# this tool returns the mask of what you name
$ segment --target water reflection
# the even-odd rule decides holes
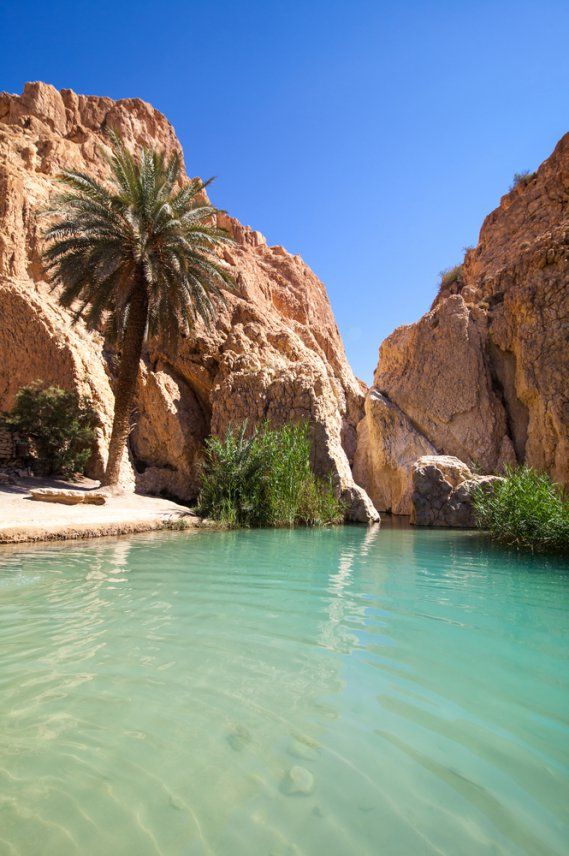
[[[352,578],[357,561],[365,558],[380,533],[380,526],[373,526],[365,529],[365,536],[359,541],[341,549],[332,564],[327,591],[331,595],[327,608],[328,619],[321,624],[319,642],[324,647],[337,652],[348,653],[358,645],[358,636],[347,628],[354,624],[363,624],[365,620],[365,606],[361,605],[357,596],[350,597],[350,588],[353,582]]]

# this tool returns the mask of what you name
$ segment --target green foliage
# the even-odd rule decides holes
[[[315,476],[310,465],[310,444],[309,429],[306,424],[290,425],[275,430],[264,424],[247,437],[247,427],[245,423],[239,430],[229,429],[224,438],[212,437],[206,442],[206,455],[198,504],[199,513],[232,527],[261,526],[325,525],[339,522],[344,518],[342,505],[335,495],[331,483]]]
[[[168,159],[163,152],[143,148],[137,158],[130,153],[118,135],[110,133],[112,152],[110,158],[110,184],[104,184],[84,173],[66,169],[58,178],[64,190],[53,199],[51,208],[43,213],[51,219],[45,232],[44,267],[53,284],[62,286],[60,297],[63,306],[73,308],[91,327],[97,327],[106,319],[109,332],[120,338],[127,325],[130,307],[135,294],[143,293],[147,306],[149,335],[161,334],[167,340],[176,341],[182,328],[190,329],[198,316],[209,322],[213,315],[212,295],[223,299],[222,288],[232,287],[232,279],[226,268],[219,264],[215,248],[232,241],[227,232],[212,225],[213,217],[220,212],[209,203],[204,192],[209,183],[196,179],[184,181],[180,157],[177,151]]]
[[[238,431],[228,430],[224,438],[212,437],[206,441],[206,453],[202,476],[202,486],[198,501],[198,513],[231,526],[261,526],[266,509],[262,507],[264,498],[265,464],[263,460],[257,431],[250,438],[246,438],[246,424]]]
[[[442,289],[451,285],[456,282],[456,283],[460,284],[462,280],[463,265],[461,264],[444,270],[440,272],[440,280],[439,289]]]
[[[569,504],[558,484],[553,483],[547,475],[526,467],[507,470],[504,481],[495,483],[490,489],[479,488],[475,493],[473,499],[478,525],[488,530],[493,538],[513,547],[534,551],[569,550]]]
[[[334,493],[331,481],[319,479],[313,473],[310,463],[311,448],[309,426],[305,423],[294,425],[287,425],[277,430],[265,426],[256,434],[262,460],[267,464],[266,491],[267,513],[266,525],[278,526],[309,525],[323,525],[339,522],[343,519],[343,510]]]
[[[29,441],[34,461],[33,467],[40,475],[57,475],[69,476],[76,472],[83,473],[90,456],[95,435],[94,429],[99,420],[87,398],[54,386],[45,387],[40,380],[31,385],[22,387],[17,394],[15,405],[11,413],[4,416],[6,424]]]
[[[513,178],[512,183],[509,189],[511,191],[519,185],[525,186],[535,177],[536,173],[525,170],[514,174]]]
[[[51,219],[44,235],[43,262],[47,277],[60,288],[59,301],[74,312],[75,320],[82,317],[91,328],[105,327],[106,336],[120,345],[121,357],[116,389],[114,417],[104,484],[117,484],[123,448],[130,429],[130,418],[145,335],[159,337],[175,351],[181,336],[188,333],[198,318],[208,323],[214,318],[216,303],[224,301],[226,289],[235,287],[227,266],[220,262],[217,250],[233,239],[214,223],[219,211],[208,202],[205,189],[209,183],[196,179],[186,182],[179,153],[167,154],[144,147],[136,156],[130,152],[117,134],[111,132],[110,181],[104,184],[85,173],[67,169],[58,177],[63,190],[53,198],[51,208],[43,213]]]

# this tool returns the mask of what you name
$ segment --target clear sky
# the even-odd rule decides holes
[[[372,2],[361,0],[211,0],[123,0],[87,2],[80,0],[4,0],[0,5],[0,88],[19,93],[25,81],[39,79],[83,93],[146,99],[167,115],[181,138],[190,174],[219,176],[211,194],[214,202],[292,252],[301,254],[326,284],[352,366],[358,375],[370,382],[381,340],[398,325],[416,320],[429,306],[436,290],[438,272],[461,260],[464,246],[475,244],[483,217],[497,205],[516,171],[535,169],[569,128],[569,0],[451,0]]]

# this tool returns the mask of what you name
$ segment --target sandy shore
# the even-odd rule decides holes
[[[77,505],[71,506],[31,500],[29,490],[39,487],[61,487],[82,490],[94,489],[98,484],[84,479],[80,484],[61,481],[30,479],[20,479],[17,485],[0,485],[0,544],[53,540],[75,539],[136,533],[171,527],[199,527],[199,518],[189,509],[174,502],[161,498],[131,494],[109,497],[105,505]]]

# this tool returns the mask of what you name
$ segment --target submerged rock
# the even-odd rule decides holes
[[[293,766],[287,773],[284,778],[281,786],[284,793],[288,795],[309,795],[314,791],[315,785],[315,780],[313,774],[308,770],[301,766]]]
[[[251,743],[252,737],[248,729],[244,726],[238,725],[226,738],[227,742],[234,751],[242,751],[245,747]]]

